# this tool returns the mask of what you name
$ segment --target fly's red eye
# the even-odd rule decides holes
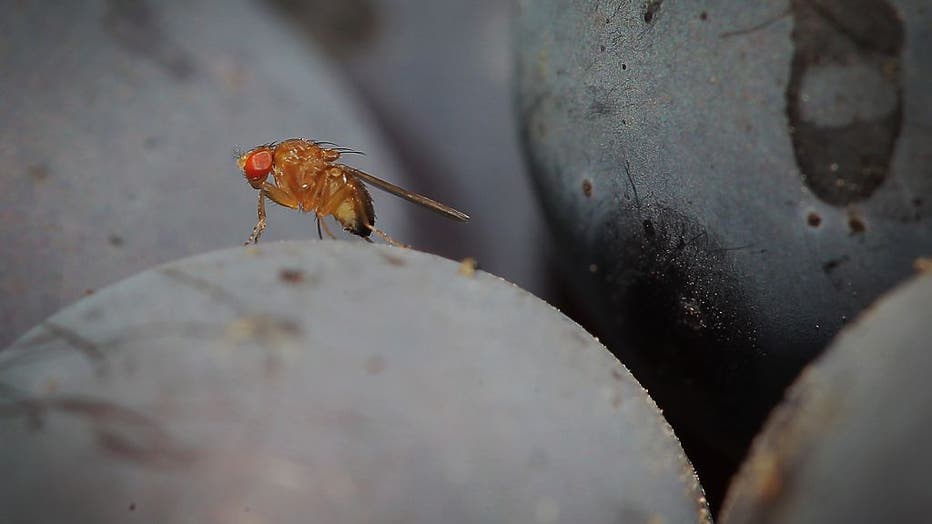
[[[268,175],[272,169],[273,157],[271,153],[268,149],[260,149],[249,154],[246,159],[243,168],[245,176],[251,181],[264,180]]]

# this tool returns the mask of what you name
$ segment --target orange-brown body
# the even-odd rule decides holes
[[[314,213],[317,219],[319,233],[321,225],[332,236],[323,219],[331,215],[349,232],[367,239],[374,231],[390,243],[397,244],[391,237],[375,227],[375,216],[371,197],[366,188],[364,182],[453,219],[464,222],[469,220],[468,215],[424,196],[416,194],[354,168],[337,162],[341,156],[341,149],[322,147],[324,143],[298,138],[256,147],[238,157],[238,164],[249,184],[258,191],[258,221],[246,244],[257,242],[266,226],[265,197],[281,205],[307,213]]]
[[[272,150],[274,166],[272,172],[276,188],[264,188],[270,198],[278,204],[308,213],[314,212],[318,218],[332,216],[349,232],[364,237],[369,237],[375,224],[375,216],[371,197],[362,182],[346,172],[349,168],[335,163],[340,157],[339,151],[322,147],[317,143],[302,139],[291,139],[276,144]]]

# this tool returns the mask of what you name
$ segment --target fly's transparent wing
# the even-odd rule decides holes
[[[405,189],[352,167],[340,165],[347,173],[361,180],[365,183],[419,205],[431,210],[448,218],[462,222],[468,222],[470,217],[466,214],[460,211],[422,195],[411,192]]]

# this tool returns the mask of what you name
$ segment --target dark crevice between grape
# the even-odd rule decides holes
[[[658,403],[696,469],[713,512],[718,508],[729,482],[770,409],[778,402],[780,393],[802,365],[783,363],[760,364],[756,322],[742,286],[745,279],[729,259],[736,251],[753,247],[728,248],[717,236],[687,216],[665,207],[646,203],[640,208],[618,209],[607,214],[580,257],[599,268],[585,285],[604,292],[587,294],[602,300],[589,306],[611,314],[595,315],[605,320],[595,327],[600,337],[631,371]]]

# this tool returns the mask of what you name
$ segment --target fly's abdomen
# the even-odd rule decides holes
[[[333,215],[341,224],[346,231],[362,237],[367,237],[371,235],[371,228],[375,223],[375,216],[370,195],[362,183],[350,178],[347,183],[352,189],[350,195],[340,203],[338,207],[333,211]]]

